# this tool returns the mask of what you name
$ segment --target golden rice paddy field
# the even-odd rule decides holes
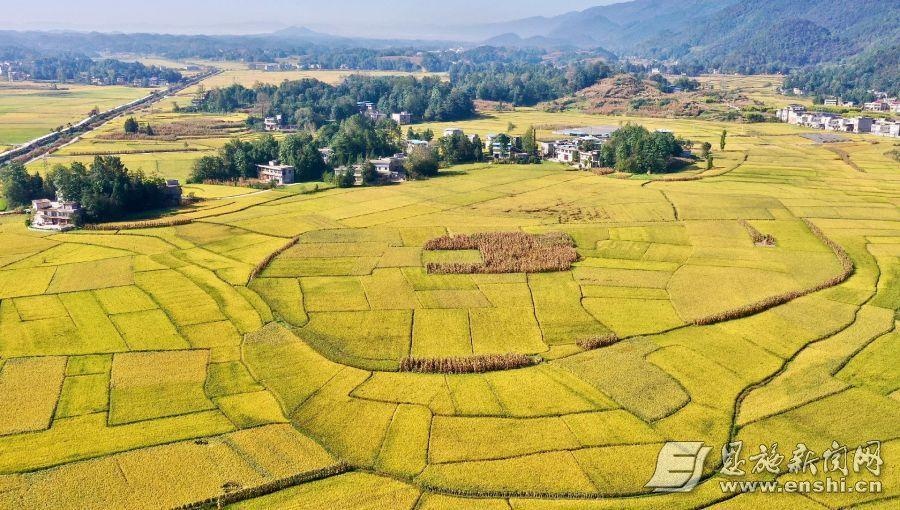
[[[603,177],[558,166],[459,166],[434,179],[387,187],[328,190],[304,194],[288,189],[238,195],[220,187],[203,188],[213,198],[174,216],[190,224],[129,230],[49,234],[26,230],[21,217],[0,217],[0,457],[0,508],[167,508],[216,501],[242,508],[508,509],[719,508],[893,508],[900,494],[898,319],[900,295],[900,167],[886,155],[897,142],[856,136],[840,146],[860,170],[786,125],[729,126],[728,146],[712,169],[687,182]],[[826,449],[848,446],[851,482],[873,476],[851,470],[856,446],[881,440],[880,493],[738,494],[721,491],[724,443],[742,441],[746,480],[817,480],[835,473],[786,473],[791,454],[801,442],[821,456]],[[427,263],[479,263],[481,251],[424,251],[427,242],[444,235],[512,231],[531,234],[566,233],[580,256],[568,271],[533,274],[434,274]],[[698,488],[688,493],[654,494],[646,486],[664,442],[698,440],[711,447]],[[461,374],[399,372],[404,358],[463,358],[510,354],[531,356],[536,364],[516,370]],[[520,110],[459,124],[468,132],[503,132],[507,124],[604,125],[628,119]],[[717,146],[723,124],[649,118],[640,122]],[[780,473],[752,473],[760,444],[784,454]],[[88,136],[53,158],[74,158],[82,146],[103,149],[104,141]],[[775,246],[755,245],[749,228],[775,238]],[[591,351],[581,347],[597,337],[620,341]],[[211,149],[220,141],[188,140],[189,147]]]
[[[58,90],[52,90],[48,84],[42,83],[22,82],[6,83],[0,83],[0,152],[13,146],[47,134],[56,127],[83,120],[95,106],[104,111],[129,102],[149,94],[152,89],[147,89],[119,86],[94,86],[69,84],[61,85]]]

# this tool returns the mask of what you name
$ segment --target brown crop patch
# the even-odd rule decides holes
[[[535,365],[540,362],[539,358],[522,354],[511,353],[507,354],[495,354],[466,357],[422,358],[409,357],[402,360],[400,366],[400,372],[444,374],[466,374],[518,369]]]
[[[578,257],[574,242],[567,234],[558,232],[538,235],[533,235],[521,232],[499,232],[495,233],[458,234],[439,237],[426,243],[423,249],[432,251],[443,250],[480,250],[484,262],[478,263],[428,263],[427,267],[428,273],[451,274],[463,274],[484,273],[488,274],[507,273],[537,273],[569,270]]]
[[[615,334],[609,333],[611,334],[602,335],[579,340],[576,344],[584,350],[593,350],[613,345],[619,342],[621,340]]]

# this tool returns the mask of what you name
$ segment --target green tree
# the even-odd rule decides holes
[[[311,142],[304,145],[294,161],[295,171],[295,179],[300,182],[309,182],[321,180],[328,167],[324,161],[323,157],[316,146]]]
[[[709,142],[704,142],[701,144],[700,157],[705,159],[710,152],[712,148],[712,144]]]
[[[723,129],[720,140],[720,150],[724,150],[726,146],[727,129]]]
[[[187,180],[190,183],[202,183],[209,180],[214,180],[219,181],[230,180],[231,176],[226,172],[224,162],[221,157],[209,155],[200,158],[194,162],[191,172]]]
[[[706,169],[710,171],[713,167],[714,159],[712,153],[708,153],[706,156]]]
[[[43,180],[40,175],[30,175],[21,163],[15,163],[0,168],[0,187],[2,187],[3,195],[9,207],[13,207],[31,204],[31,200],[38,198],[47,198],[42,196],[44,187]]]
[[[525,134],[522,139],[522,150],[531,156],[537,155],[537,148],[536,131],[533,126],[529,126]]]
[[[139,129],[139,125],[137,121],[132,117],[130,117],[125,120],[124,125],[124,132],[127,134],[133,134],[137,133]]]
[[[439,170],[439,161],[438,156],[434,149],[427,147],[417,147],[410,152],[404,164],[407,174],[413,179],[437,175]]]
[[[372,185],[377,184],[379,180],[379,176],[375,166],[371,161],[367,161],[362,164],[361,175],[362,175],[363,183],[367,185]]]
[[[344,173],[336,176],[335,178],[335,182],[339,187],[344,188],[349,188],[355,186],[355,172],[353,167],[348,167]]]

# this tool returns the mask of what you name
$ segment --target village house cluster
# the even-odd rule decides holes
[[[557,141],[540,143],[541,156],[546,159],[569,165],[579,169],[585,170],[600,167],[600,149],[603,143],[609,140],[612,134],[617,128],[608,126],[599,126],[595,127],[589,127],[559,130],[555,134],[568,137]]]
[[[900,137],[900,121],[882,118],[876,119],[867,116],[845,117],[835,113],[807,111],[803,105],[793,104],[776,111],[776,117],[783,122],[796,125],[829,131],[852,133],[868,133],[881,136],[892,137]],[[876,110],[879,111],[900,111],[900,103],[895,100],[891,102],[886,100],[880,102],[878,108],[898,108],[898,110]]]

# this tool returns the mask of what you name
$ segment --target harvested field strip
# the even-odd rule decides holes
[[[851,160],[850,154],[846,151],[840,148],[832,146],[826,146],[825,149],[830,151],[838,155],[844,163],[857,172],[866,173],[863,169],[858,166],[855,162]]]
[[[491,372],[501,370],[512,370],[535,365],[540,362],[540,358],[521,354],[511,353],[509,354],[485,355],[466,357],[430,358],[418,358],[412,357],[404,358],[400,364],[400,371],[405,372],[443,374],[466,374]]]
[[[606,335],[592,337],[587,339],[579,340],[576,344],[584,350],[592,350],[613,345],[621,340],[614,334],[608,334]]]
[[[109,231],[132,230],[166,227],[170,227],[189,224],[195,220],[188,218],[179,218],[168,220],[164,219],[160,220],[153,220],[125,223],[99,224],[85,224],[82,228],[86,230]]]
[[[300,236],[296,236],[272,253],[267,256],[255,266],[251,273],[247,283],[247,286],[264,271],[274,259],[295,246],[300,241]]]

